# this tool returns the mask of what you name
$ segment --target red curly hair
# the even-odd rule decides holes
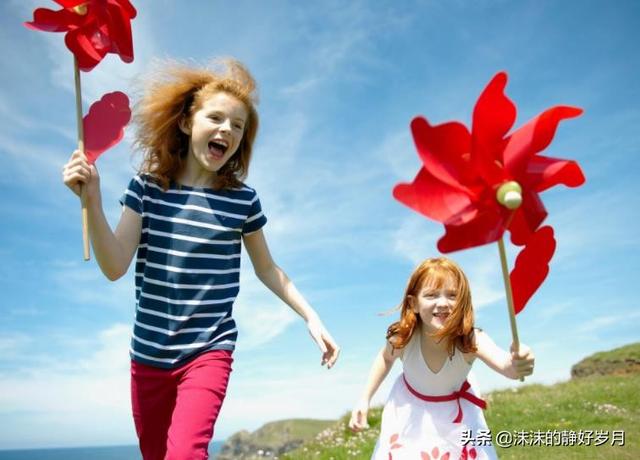
[[[221,70],[210,70],[206,68],[195,68],[176,63],[165,63],[161,66],[162,72],[146,81],[144,94],[136,109],[135,120],[137,125],[136,144],[143,154],[143,161],[139,172],[150,174],[166,189],[171,181],[175,181],[185,165],[189,149],[189,136],[180,130],[180,121],[185,117],[189,119],[201,108],[208,97],[219,92],[227,93],[242,102],[248,112],[242,139],[236,152],[213,177],[211,187],[217,189],[239,187],[247,175],[259,121],[255,107],[257,103],[256,84],[249,71],[239,61],[232,59],[219,60]]]
[[[419,315],[414,312],[412,301],[419,293],[425,285],[440,289],[452,281],[456,287],[456,298],[454,307],[443,328],[431,335],[438,341],[445,340],[449,355],[453,355],[456,346],[464,353],[475,352],[476,348],[473,343],[474,317],[469,284],[465,274],[457,264],[451,260],[443,257],[426,259],[413,272],[408,282],[400,308],[401,312],[400,320],[390,325],[387,331],[387,339],[395,348],[400,349],[404,348],[421,322]]]

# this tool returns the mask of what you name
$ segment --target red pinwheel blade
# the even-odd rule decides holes
[[[562,184],[568,187],[577,187],[585,183],[585,177],[580,167],[575,161],[552,158],[536,155],[531,160],[527,168],[527,172],[528,178],[532,186],[534,186],[537,192],[542,192],[558,184]]]
[[[549,109],[534,118],[518,129],[509,136],[502,158],[505,168],[515,177],[521,176],[527,169],[528,164],[537,153],[542,151],[547,148],[553,139],[559,124],[563,120],[576,117],[582,114],[582,110],[578,108],[565,106],[557,106]]]
[[[499,72],[492,79],[483,91],[474,107],[472,125],[472,160],[478,174],[482,176],[487,183],[492,185],[502,181],[507,178],[503,169],[497,161],[501,161],[499,154],[502,149],[504,138],[515,122],[516,116],[516,108],[514,104],[504,93],[507,82],[507,73]]]
[[[111,52],[118,54],[125,63],[133,62],[134,56],[132,41],[131,21],[136,15],[136,9],[126,0],[122,0],[118,2],[111,0],[107,6],[111,19]]]
[[[542,225],[548,214],[544,206],[537,193],[531,190],[525,190],[523,194],[523,202],[519,209],[516,210],[508,227],[511,234],[511,242],[516,245],[523,246],[527,243],[532,234]]]
[[[476,208],[472,214],[466,216],[466,222],[453,224],[449,222],[445,222],[445,235],[439,239],[437,246],[439,251],[443,253],[447,253],[479,246],[487,244],[498,240],[504,232],[504,222],[506,219],[506,214],[497,205],[492,207],[488,207],[480,209]]]
[[[57,3],[64,8],[70,9],[83,4],[87,2],[86,0],[53,0]]]
[[[411,130],[416,148],[425,168],[430,174],[445,184],[463,191],[468,191],[465,184],[472,183],[476,177],[470,157],[471,139],[468,129],[462,123],[452,122],[431,126],[425,117],[415,117],[411,123]]]
[[[77,26],[80,22],[80,17],[76,14],[66,9],[55,11],[45,8],[39,8],[33,11],[33,20],[28,22],[24,22],[24,25],[28,28],[34,30],[50,32],[64,32],[68,31],[72,28]]]
[[[98,101],[92,104],[88,113],[83,120],[85,139],[85,153],[89,162],[93,164],[102,153],[116,144],[121,140],[124,134],[124,128],[129,122],[131,118],[131,111],[127,95],[121,92],[113,92],[105,95]]]
[[[412,184],[401,183],[396,185],[393,190],[393,196],[402,203],[420,213],[430,218],[443,223],[456,216],[462,211],[471,206],[471,200],[469,195],[450,185],[444,182],[439,180],[434,176],[425,168],[421,168]]]
[[[518,255],[513,269],[510,276],[515,312],[517,314],[522,311],[527,303],[543,282],[549,272],[549,263],[555,251],[556,243],[552,227],[548,226],[543,226],[533,233],[526,245]]]

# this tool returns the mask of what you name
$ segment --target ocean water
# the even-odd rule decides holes
[[[108,447],[92,447],[70,448],[38,449],[4,450],[0,450],[0,460],[142,460],[137,446],[110,446]],[[212,460],[216,458],[217,454],[221,448],[223,443],[222,441],[213,441],[210,445],[209,453]]]

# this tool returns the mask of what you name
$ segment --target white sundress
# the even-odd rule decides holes
[[[420,345],[420,333],[414,333],[403,353],[403,372],[394,383],[383,411],[380,436],[371,459],[379,460],[495,460],[497,456],[489,438],[488,443],[472,441],[465,444],[465,439],[474,439],[480,433],[488,433],[488,429],[481,406],[485,404],[467,380],[471,367],[465,360],[461,352],[456,349],[454,354],[436,374],[429,368],[423,357]],[[449,400],[434,402],[424,400],[438,397]]]

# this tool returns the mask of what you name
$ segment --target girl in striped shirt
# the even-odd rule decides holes
[[[143,459],[187,459],[206,458],[214,425],[226,392],[237,334],[231,308],[239,290],[240,255],[242,242],[251,260],[257,277],[305,320],[310,334],[322,352],[322,365],[332,368],[340,350],[316,313],[272,259],[262,229],[266,222],[256,191],[245,184],[258,124],[254,80],[246,68],[236,60],[227,60],[219,71],[172,65],[162,77],[151,80],[136,112],[137,132],[136,142],[144,154],[141,172],[131,180],[121,200],[123,211],[115,232],[108,225],[102,207],[98,171],[80,151],[75,151],[63,171],[63,181],[76,195],[84,186],[88,211],[90,236],[96,259],[103,273],[112,281],[125,274],[136,253],[136,316],[131,343],[131,385],[133,414]]]

